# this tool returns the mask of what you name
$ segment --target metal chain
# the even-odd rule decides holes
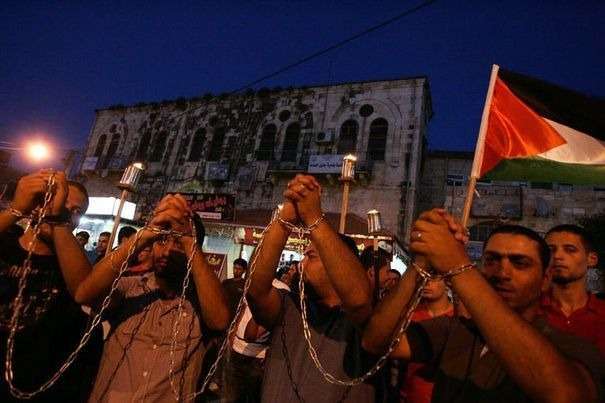
[[[263,246],[265,233],[276,220],[274,219],[267,225],[261,234],[261,238],[254,252],[249,266],[250,268],[244,284],[242,296],[239,301],[233,319],[230,324],[215,360],[208,371],[200,389],[184,397],[182,401],[189,401],[194,399],[205,391],[216,371],[220,362],[230,345],[229,341],[237,328],[238,320],[247,304],[245,298],[251,283],[252,276],[256,269],[256,261]],[[186,285],[184,280],[179,309],[182,309],[182,303],[184,299],[189,280]],[[173,344],[176,339],[173,327]],[[176,392],[175,396],[178,402],[180,397]],[[181,316],[181,312],[177,311],[177,318]],[[173,368],[170,368],[169,373],[173,372]],[[187,272],[186,279],[190,276]],[[174,365],[171,359],[171,367]],[[175,392],[173,387],[173,393]]]
[[[112,297],[118,287],[119,281],[128,268],[128,263],[130,259],[134,254],[137,245],[142,235],[142,230],[137,233],[134,240],[129,249],[128,255],[123,262],[118,273],[111,286],[109,293],[104,299],[99,310],[93,318],[88,328],[81,338],[79,344],[57,371],[43,384],[37,389],[33,391],[27,392],[21,390],[14,385],[13,362],[14,342],[16,330],[20,313],[20,308],[23,291],[27,282],[27,277],[31,269],[31,257],[37,237],[40,231],[40,224],[47,212],[47,207],[52,197],[52,188],[49,180],[49,185],[45,198],[45,203],[40,214],[38,222],[33,226],[34,236],[28,247],[28,257],[24,263],[25,270],[19,282],[19,290],[15,302],[15,308],[11,322],[11,329],[7,343],[7,355],[5,365],[5,378],[9,386],[10,392],[14,397],[21,399],[30,399],[52,387],[65,372],[73,363],[82,349],[83,349],[91,337],[94,330],[100,323],[104,314],[111,302]],[[113,251],[110,256],[113,268]]]

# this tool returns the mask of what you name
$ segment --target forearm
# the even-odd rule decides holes
[[[227,327],[229,320],[229,312],[222,287],[216,275],[208,265],[204,256],[200,248],[195,254],[192,264],[192,274],[200,306],[202,319],[207,327],[216,331],[222,331]],[[187,250],[190,251],[190,246],[187,246]]]
[[[279,263],[281,253],[288,239],[289,231],[280,224],[274,221],[267,229],[262,240],[262,244],[257,247],[251,259],[250,271],[250,285],[246,297],[255,321],[267,328],[272,328],[281,308],[281,299],[278,293],[272,285],[276,269]]]
[[[452,278],[452,286],[470,313],[490,349],[499,357],[507,372],[534,401],[576,401],[566,399],[572,396],[580,401],[589,401],[585,395],[589,389],[570,362],[541,334],[526,321],[510,309],[491,287],[478,271],[471,270]]]
[[[332,285],[342,302],[342,308],[356,323],[361,324],[365,322],[372,312],[371,301],[371,291],[369,281],[360,261],[354,255],[329,224],[324,221],[311,232],[311,239],[320,256]]]
[[[17,223],[19,219],[15,216],[9,213],[8,210],[2,210],[4,211],[0,211],[0,233],[2,233],[8,230],[12,225]]]
[[[408,306],[416,288],[418,277],[416,270],[410,268],[405,272],[395,288],[385,296],[376,307],[364,331],[362,343],[364,348],[368,351],[375,354],[383,354],[387,349],[391,340],[395,333],[403,312]]]
[[[70,294],[75,297],[79,286],[91,272],[91,266],[82,248],[72,233],[68,226],[53,226],[51,231],[55,251],[64,281]]]
[[[108,293],[123,264],[129,257],[132,245],[136,242],[133,254],[135,254],[147,245],[153,239],[154,235],[143,228],[141,235],[137,234],[132,237],[110,253],[105,255],[105,257],[95,265],[90,273],[80,284],[76,292],[75,298],[78,303],[92,306],[96,306]]]

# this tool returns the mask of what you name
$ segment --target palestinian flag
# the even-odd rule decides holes
[[[486,129],[482,160],[478,176],[498,180],[518,180],[540,182],[558,182],[576,184],[605,184],[605,99],[591,97],[526,76],[501,69],[499,69],[494,83]]]

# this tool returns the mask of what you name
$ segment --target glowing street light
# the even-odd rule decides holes
[[[48,159],[51,155],[51,151],[48,145],[39,141],[30,143],[25,146],[26,156],[34,162],[41,162]]]

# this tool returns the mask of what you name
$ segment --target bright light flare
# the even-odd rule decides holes
[[[41,162],[49,159],[51,155],[51,151],[48,145],[42,142],[37,141],[27,144],[25,148],[26,154],[29,159],[34,162]]]

